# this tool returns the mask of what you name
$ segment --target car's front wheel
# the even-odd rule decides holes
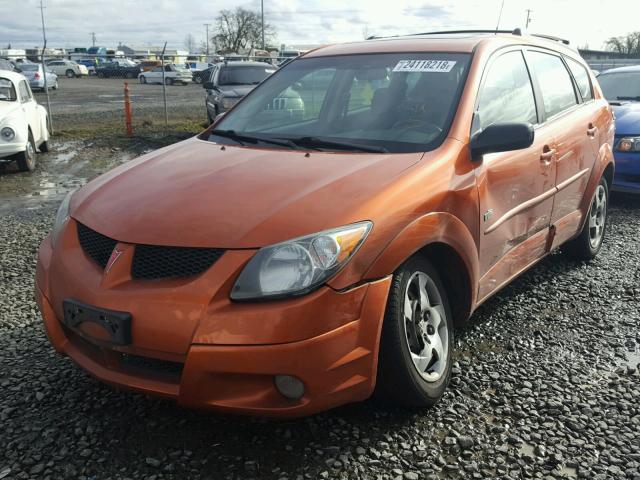
[[[173,83],[173,79],[171,78],[165,78],[165,85],[172,85]]]
[[[36,149],[34,140],[31,132],[29,132],[28,141],[26,146],[25,151],[21,152],[16,155],[16,160],[19,170],[24,172],[29,171],[34,171],[36,162]]]
[[[586,221],[580,234],[574,239],[569,242],[562,248],[565,253],[574,258],[585,260],[591,260],[599,253],[605,236],[608,204],[609,193],[608,186],[606,179],[602,177],[594,192]]]
[[[72,69],[68,69],[66,72],[67,79],[68,78],[74,78],[76,76],[74,71]]]
[[[139,79],[139,81],[141,84],[145,84],[146,83],[146,79],[145,76],[140,76]]]
[[[406,262],[395,272],[390,290],[381,337],[376,392],[377,396],[398,405],[410,407],[429,407],[434,405],[442,396],[449,382],[451,373],[453,338],[453,321],[446,293],[437,272],[428,260],[420,256],[414,256]]]

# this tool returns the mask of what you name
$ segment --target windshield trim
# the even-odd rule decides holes
[[[468,60],[467,66],[458,86],[453,98],[452,106],[449,110],[440,135],[432,140],[429,144],[425,144],[423,149],[409,151],[415,153],[423,153],[436,150],[440,148],[450,133],[459,110],[461,102],[475,58],[476,51],[475,47],[471,52],[451,51],[428,51],[415,49],[387,52],[367,52],[355,54],[351,53],[313,56],[307,57],[303,55],[296,57],[294,62],[301,62],[321,58],[348,57],[372,55],[414,54],[451,54],[468,55]],[[276,78],[280,71],[291,67],[294,61],[290,61],[285,65],[266,77],[263,81],[242,98],[234,107],[245,101],[253,95],[268,82]],[[210,131],[213,130],[220,121],[215,121],[196,138],[210,142]],[[256,146],[252,145],[247,148],[254,148],[264,150],[277,150],[278,148],[266,146]],[[402,155],[410,152],[389,152],[380,154],[387,155]],[[344,153],[344,150],[331,150],[327,152],[340,153]]]

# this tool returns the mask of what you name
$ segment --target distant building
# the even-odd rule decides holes
[[[596,50],[584,49],[579,49],[579,53],[591,68],[600,72],[610,69],[625,66],[636,65],[640,64],[640,55],[633,55],[617,52]]]
[[[126,57],[141,60],[160,60],[162,55],[162,47],[157,46],[133,47],[122,44],[118,46],[118,50],[122,51]],[[167,48],[165,52],[165,56],[164,58],[166,62],[175,63],[177,64],[186,62],[190,55],[188,51],[175,49]]]
[[[586,49],[579,49],[579,52],[583,59],[588,60],[601,60],[624,59],[628,59],[637,58],[639,55],[634,55],[611,51],[596,50]]]

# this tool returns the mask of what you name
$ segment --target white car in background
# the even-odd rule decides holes
[[[8,71],[0,71],[0,163],[7,163],[16,161],[20,170],[25,171],[34,171],[36,163],[36,149],[45,152],[49,151],[49,135],[46,109],[37,103],[33,96],[28,82],[23,75]]]
[[[164,67],[164,83],[167,85],[171,85],[175,83],[180,83],[184,85],[192,82],[192,75],[189,69],[182,65],[166,64]],[[138,76],[139,81],[141,84],[150,83],[163,83],[163,67],[159,66],[154,68],[150,71],[141,72]]]
[[[53,60],[55,61],[50,61],[47,65],[48,68],[53,71],[56,75],[60,76],[64,75],[68,78],[87,76],[89,73],[88,68],[84,65],[78,64],[77,62],[69,60]]]

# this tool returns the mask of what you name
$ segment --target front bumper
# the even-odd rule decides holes
[[[10,157],[26,149],[26,143],[20,139],[14,139],[14,141],[9,142],[5,142],[0,139],[0,163],[2,162],[11,161]]]
[[[42,314],[47,333],[54,347],[99,380],[118,387],[172,399],[187,407],[215,409],[234,413],[279,416],[302,416],[368,398],[374,390],[377,367],[379,338],[391,277],[360,285],[345,292],[338,292],[326,287],[304,297],[274,302],[234,304],[228,300],[229,277],[225,275],[207,305],[191,305],[197,298],[174,287],[174,294],[168,297],[159,289],[138,285],[137,308],[129,308],[136,291],[123,284],[93,286],[91,269],[78,277],[77,263],[61,269],[59,257],[70,255],[69,251],[56,252],[55,258],[49,239],[45,239],[39,250],[36,281],[36,298]],[[72,297],[100,307],[133,311],[132,344],[125,347],[105,345],[86,332],[71,330],[60,321],[62,299]],[[306,393],[298,400],[287,399],[275,388],[274,375],[294,375],[304,383]],[[200,290],[227,267],[217,270],[215,265],[190,287]],[[166,318],[171,318],[176,326],[173,332]],[[160,304],[154,295],[163,295]],[[86,257],[77,262],[90,262]]]
[[[640,194],[640,152],[625,152],[615,151],[614,154],[616,167],[612,189],[615,191]]]

